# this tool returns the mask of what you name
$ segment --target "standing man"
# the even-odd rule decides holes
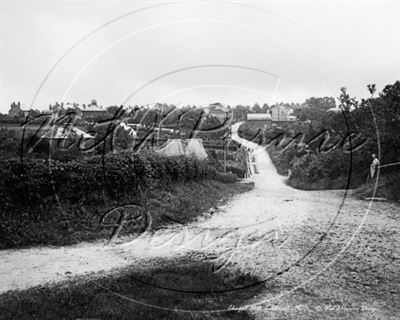
[[[372,154],[372,158],[373,158],[372,162],[370,166],[370,177],[371,179],[375,177],[376,175],[376,173],[380,163],[378,158],[377,158],[376,154]]]

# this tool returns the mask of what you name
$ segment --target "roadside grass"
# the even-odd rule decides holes
[[[266,147],[266,151],[267,151],[271,159],[271,160],[275,167],[278,173],[279,174],[283,176],[288,176],[289,163],[280,157],[280,153],[273,147]]]
[[[128,194],[122,199],[113,200],[99,195],[97,201],[90,205],[81,205],[74,203],[60,201],[60,206],[54,206],[45,210],[51,212],[51,218],[33,219],[27,219],[26,223],[21,219],[15,232],[0,235],[0,249],[45,245],[52,245],[57,246],[74,244],[84,241],[91,241],[110,238],[115,227],[100,223],[102,217],[113,209],[126,205],[134,204],[140,206],[152,216],[152,225],[150,230],[155,230],[172,223],[187,223],[213,207],[217,206],[234,195],[248,191],[254,186],[248,183],[225,183],[214,180],[201,180],[197,181],[177,182],[168,184],[154,183],[139,192]],[[125,224],[120,233],[121,236],[130,235],[141,232],[133,221]],[[115,221],[118,217],[109,217]],[[29,211],[24,214],[29,215]]]
[[[104,276],[95,280],[91,280],[83,278],[52,286],[41,286],[22,291],[11,291],[0,295],[0,319],[147,319],[254,319],[247,311],[230,310],[219,312],[202,312],[200,311],[225,310],[232,307],[244,306],[247,300],[251,299],[262,291],[262,285],[251,285],[257,283],[258,279],[248,274],[243,274],[237,270],[232,270],[219,273],[213,272],[213,263],[186,258],[152,260],[137,266],[118,272],[111,276]],[[252,287],[245,289],[233,290],[247,285]]]
[[[276,169],[279,174],[288,177],[286,183],[291,187],[302,190],[329,190],[346,189],[348,185],[349,176],[344,174],[336,176],[332,175],[328,177],[318,179],[314,181],[305,181],[300,177],[293,175],[290,178],[288,174],[290,166],[290,163],[287,158],[277,151],[276,148],[271,147],[267,147],[267,150]],[[390,171],[384,169],[379,178],[376,190],[375,197],[384,198],[391,201],[400,201],[400,174],[399,169],[395,168]],[[375,181],[370,181],[365,183],[361,183],[361,179],[353,174],[350,177],[349,189],[352,189],[352,195],[360,199],[370,198],[374,195],[375,185]]]
[[[287,180],[287,184],[292,187],[297,189],[304,190],[331,190],[346,189],[348,177],[342,176],[340,176],[336,178],[327,179],[329,178],[319,180],[314,182],[305,182],[300,179],[296,178],[290,178]]]
[[[239,182],[227,184],[212,180],[204,180],[206,181],[191,182],[175,185],[170,185],[163,189],[155,187],[151,189],[146,197],[144,197],[144,206],[152,213],[154,213],[153,222],[153,227],[157,229],[167,224],[176,221],[183,224],[189,222],[208,210],[221,204],[227,201],[234,196],[251,190],[254,186],[254,183],[245,183]]]
[[[396,174],[392,174],[389,176],[384,176],[380,177],[376,188],[375,197],[382,197],[392,201],[400,201],[400,174],[398,173]],[[362,185],[353,191],[353,195],[357,197],[362,199],[371,197],[374,195],[375,185],[375,181],[371,181]]]

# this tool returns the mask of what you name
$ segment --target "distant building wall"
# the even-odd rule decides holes
[[[296,121],[297,119],[296,117],[292,115],[293,110],[282,105],[276,105],[272,107],[271,108],[271,117],[273,122],[279,122]]]
[[[246,129],[268,129],[272,127],[272,122],[270,119],[267,119],[263,120],[247,120],[244,125]]]
[[[95,100],[93,99],[91,104],[87,106],[83,105],[84,106],[77,106],[75,107],[78,112],[79,115],[84,119],[95,117],[102,115],[104,115],[107,111],[107,110],[102,108],[102,107],[97,106],[97,104]]]
[[[29,114],[29,110],[23,110],[22,111],[20,102],[16,103],[14,101],[11,105],[10,109],[8,113],[9,116],[14,117],[25,117]]]
[[[258,120],[271,121],[272,119],[270,114],[268,113],[248,113],[247,116],[247,120]]]
[[[218,119],[223,121],[224,120],[229,116],[228,113],[222,110],[211,110],[209,113],[209,115],[214,117],[218,118]]]

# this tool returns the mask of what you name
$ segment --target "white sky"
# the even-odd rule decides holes
[[[216,102],[231,104],[273,103],[278,101],[301,102],[312,96],[336,96],[342,86],[347,87],[350,93],[358,97],[367,96],[366,85],[375,82],[379,88],[400,78],[399,25],[400,1],[255,1],[251,2],[197,1],[160,2],[152,1],[62,1],[58,2],[40,1],[2,1],[1,6],[1,82],[0,113],[8,111],[10,103],[15,100],[38,109],[44,109],[56,101],[87,103],[94,97],[102,105],[123,104],[150,104],[158,101],[179,104],[202,104]],[[59,62],[41,88],[42,82],[51,69],[67,52],[65,57]],[[98,27],[98,30],[74,47],[76,43]],[[99,27],[113,20],[109,25]],[[147,9],[134,13],[139,9]]]

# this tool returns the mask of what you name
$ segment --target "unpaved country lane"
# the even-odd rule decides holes
[[[232,138],[252,150],[257,170],[250,179],[256,184],[253,190],[236,197],[212,215],[205,215],[196,221],[185,226],[178,225],[132,240],[124,239],[122,243],[108,245],[106,241],[61,248],[35,248],[23,250],[8,250],[0,252],[0,287],[2,292],[15,289],[22,289],[41,284],[59,282],[78,276],[90,274],[90,278],[95,279],[99,274],[110,273],[128,266],[140,265],[152,258],[195,254],[215,263],[218,272],[228,272],[238,268],[243,272],[252,274],[262,280],[265,288],[261,294],[241,308],[250,309],[258,319],[377,319],[391,319],[398,315],[399,285],[399,227],[398,206],[390,203],[370,203],[351,198],[343,191],[302,191],[288,187],[277,173],[265,149],[238,137],[237,130],[240,124],[233,126]]]
[[[252,310],[257,319],[400,319],[400,281],[400,206],[394,203],[361,201],[350,196],[351,191],[303,191],[293,189],[279,183],[274,175],[268,180],[273,182],[273,186],[261,183],[267,197],[271,195],[275,200],[277,214],[286,217],[287,224],[283,223],[288,235],[285,242],[277,248],[262,242],[248,250],[237,250],[236,264],[241,266],[242,270],[255,273],[265,281],[265,291],[248,304],[247,308]],[[259,146],[234,135],[233,139],[254,150],[258,156],[258,162],[271,176],[274,169],[270,168],[270,158]],[[282,203],[282,199],[293,204],[294,213],[289,214],[291,208]],[[290,224],[292,218],[296,218],[296,224]],[[266,177],[255,175],[255,180]]]
[[[100,272],[110,272],[115,269],[122,268],[136,263],[140,264],[141,260],[156,257],[169,257],[195,250],[201,253],[219,257],[216,262],[222,265],[229,263],[234,264],[239,250],[248,250],[245,244],[250,241],[254,244],[261,242],[277,249],[286,241],[292,226],[297,226],[314,211],[323,209],[334,214],[341,198],[334,194],[327,198],[325,194],[301,192],[284,185],[282,177],[278,175],[266,151],[245,140],[240,139],[234,131],[233,137],[252,149],[258,172],[252,176],[255,186],[252,191],[238,196],[221,208],[212,217],[206,216],[186,226],[177,225],[151,234],[146,234],[131,241],[127,239],[120,244],[108,244],[105,240],[94,243],[83,243],[74,246],[51,248],[45,247],[16,250],[4,250],[0,252],[0,292],[18,289],[23,289],[42,284],[58,282],[70,279],[75,276],[88,275],[95,277]]]

